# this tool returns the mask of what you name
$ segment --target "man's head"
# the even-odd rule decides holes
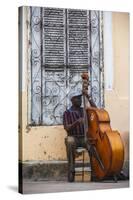
[[[71,101],[73,106],[78,107],[80,107],[82,103],[82,100],[81,96],[83,95],[75,95],[71,97]]]

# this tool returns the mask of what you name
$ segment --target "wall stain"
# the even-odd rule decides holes
[[[31,128],[28,124],[26,127],[26,133],[29,133],[31,129]]]

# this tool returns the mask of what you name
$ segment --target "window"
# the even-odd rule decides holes
[[[71,9],[43,8],[35,7],[31,7],[30,10],[31,21],[30,19],[31,29],[31,87],[31,125],[57,125],[62,124],[62,120],[63,112],[71,105],[69,98],[71,94],[75,91],[81,90],[82,85],[81,78],[82,72],[88,71],[90,76],[90,92],[94,100],[98,107],[102,107],[104,103],[103,102],[103,58],[102,35],[102,12]]]

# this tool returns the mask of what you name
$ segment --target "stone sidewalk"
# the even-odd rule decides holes
[[[26,194],[44,193],[49,193],[62,192],[79,191],[95,190],[102,189],[109,189],[124,188],[128,188],[129,186],[129,181],[127,180],[123,180],[125,181],[120,181],[116,182],[112,181],[96,182],[75,182],[71,183],[64,181],[24,181],[23,184],[23,193]]]

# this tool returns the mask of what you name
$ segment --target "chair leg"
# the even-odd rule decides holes
[[[75,179],[75,143],[68,142],[66,141],[67,156],[68,164],[68,182],[73,182]]]
[[[117,183],[118,180],[117,175],[114,175],[113,178],[115,183]]]
[[[68,182],[74,182],[75,176],[75,172],[72,172],[70,169],[68,172]]]

